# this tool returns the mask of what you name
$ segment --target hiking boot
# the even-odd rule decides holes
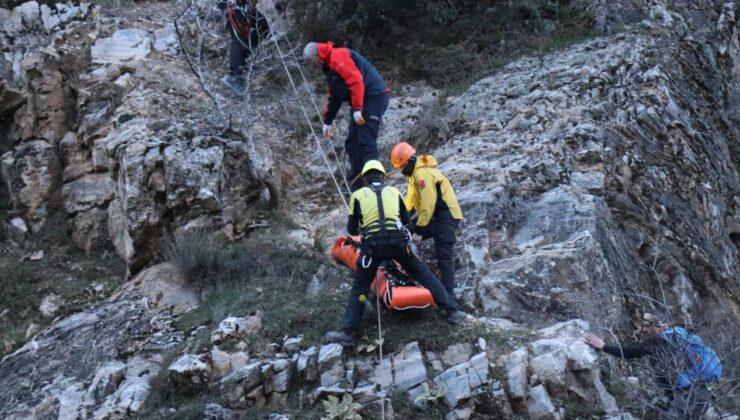
[[[239,94],[243,94],[246,89],[246,83],[243,77],[239,76],[229,75],[221,79],[222,83],[226,86],[232,89],[235,93]]]
[[[346,347],[350,346],[354,346],[355,341],[353,336],[343,331],[330,331],[326,333],[325,338],[329,341],[333,343],[337,343],[342,345]]]
[[[451,312],[449,315],[446,320],[449,323],[454,325],[458,325],[466,321],[467,319],[467,315],[465,312],[461,311],[457,310],[459,311]]]

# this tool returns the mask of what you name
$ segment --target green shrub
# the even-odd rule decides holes
[[[190,263],[194,278],[202,280],[202,273],[207,272],[208,280],[203,280],[210,288],[199,308],[181,315],[174,323],[178,328],[187,332],[201,325],[214,325],[230,315],[241,316],[261,311],[263,315],[261,339],[268,341],[281,341],[285,335],[304,334],[305,341],[315,343],[320,342],[325,332],[335,327],[339,320],[347,295],[338,287],[342,281],[339,272],[332,268],[327,269],[321,279],[322,287],[318,295],[314,297],[306,295],[307,288],[322,264],[328,263],[326,256],[312,248],[294,249],[289,247],[280,233],[266,234],[253,236],[241,243],[190,251],[193,255],[209,254],[196,258],[203,263]],[[257,348],[263,343],[256,340],[250,344]],[[186,263],[195,259],[178,257]],[[205,340],[201,345],[206,346],[210,343]],[[183,251],[174,255],[183,255]]]
[[[526,53],[535,53],[543,50],[543,43],[549,47],[566,46],[568,41],[576,41],[591,33],[592,19],[582,7],[569,0],[425,0],[368,0],[361,2],[346,0],[329,0],[318,2],[307,0],[293,0],[292,5],[295,26],[304,40],[333,40],[338,46],[349,46],[362,52],[380,67],[387,79],[405,81],[423,79],[434,86],[459,89],[459,83],[469,83],[470,77],[488,74],[498,66]]]

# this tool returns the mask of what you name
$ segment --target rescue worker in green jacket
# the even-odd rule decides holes
[[[364,166],[361,173],[364,186],[353,193],[350,199],[350,211],[347,228],[350,235],[362,234],[361,250],[342,325],[338,331],[331,331],[326,334],[327,340],[345,345],[354,345],[354,336],[359,333],[364,307],[364,302],[381,261],[395,259],[412,278],[430,291],[437,307],[448,313],[447,321],[454,324],[460,323],[466,319],[466,314],[458,310],[454,300],[448,295],[440,282],[420,260],[408,253],[407,246],[408,239],[402,228],[411,221],[399,189],[383,185],[386,171],[378,160],[370,160]]]
[[[417,212],[418,218],[410,228],[411,233],[421,235],[423,239],[434,238],[435,256],[441,277],[441,281],[447,292],[454,300],[455,278],[455,255],[454,248],[456,241],[456,230],[463,217],[456,195],[449,180],[437,169],[438,163],[432,155],[422,155],[417,158],[415,149],[407,143],[403,142],[396,145],[391,152],[391,164],[408,177],[408,191],[405,203],[407,210]]]

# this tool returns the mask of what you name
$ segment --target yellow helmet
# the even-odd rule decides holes
[[[361,175],[365,176],[364,175],[371,170],[376,170],[380,172],[384,175],[386,175],[386,172],[383,166],[380,161],[376,160],[369,160],[364,165],[362,170]]]

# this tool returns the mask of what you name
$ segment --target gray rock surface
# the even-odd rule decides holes
[[[92,47],[91,51],[93,62],[101,64],[117,64],[142,60],[149,54],[151,47],[151,38],[147,31],[139,29],[121,29],[114,32],[111,37],[99,39]]]
[[[461,402],[474,395],[482,385],[489,383],[489,370],[488,361],[485,353],[481,353],[474,356],[468,361],[452,367],[448,369],[438,376],[434,378],[435,385],[445,390],[445,400],[449,406],[454,407]]]
[[[392,356],[393,372],[393,380],[395,387],[401,390],[407,390],[427,380],[427,372],[418,343],[415,342],[407,344],[401,352]]]

